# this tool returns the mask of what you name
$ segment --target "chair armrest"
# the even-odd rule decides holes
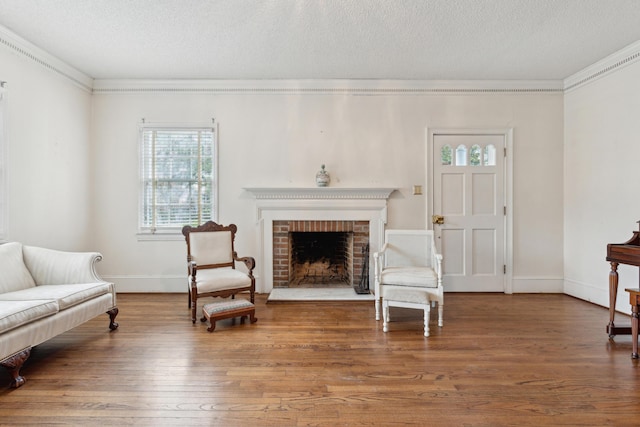
[[[386,251],[387,250],[389,245],[388,243],[384,243],[382,247],[379,251],[374,253],[374,257],[379,256],[383,256]]]
[[[238,257],[236,253],[234,251],[234,260],[239,262],[243,262],[245,266],[248,270],[250,275],[252,272],[255,267],[255,259],[252,257]]]
[[[386,242],[379,251],[373,253],[374,263],[374,291],[377,299],[380,294],[379,286],[380,284],[380,280],[384,262],[385,253],[388,247]]]
[[[385,253],[388,248],[388,244],[386,242],[379,251],[373,253],[374,262],[374,266],[377,271],[377,268],[378,264],[382,264],[384,260]]]
[[[188,272],[190,276],[195,277],[197,273],[197,263],[194,261],[190,261],[188,264]]]
[[[435,242],[432,238],[431,243],[431,247],[432,261],[431,259],[432,267],[436,273],[438,278],[438,282],[441,283],[442,275],[442,262],[443,258],[442,254],[438,253],[435,244]]]
[[[442,265],[443,256],[440,254],[436,253],[435,255],[434,253],[435,265],[434,263],[437,276],[439,280],[442,278]]]

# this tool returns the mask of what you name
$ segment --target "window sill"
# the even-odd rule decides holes
[[[179,232],[168,232],[164,233],[137,233],[137,241],[178,241],[180,240],[182,241],[186,238]]]

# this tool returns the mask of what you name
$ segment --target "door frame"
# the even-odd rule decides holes
[[[432,128],[426,127],[425,132],[426,145],[425,152],[425,178],[428,195],[425,199],[426,203],[426,229],[434,229],[430,218],[433,214],[434,178],[434,169],[433,164],[435,160],[432,155],[435,135],[500,135],[504,137],[506,152],[504,164],[504,206],[506,206],[504,241],[504,264],[506,268],[503,283],[504,293],[513,294],[513,156],[513,128]]]

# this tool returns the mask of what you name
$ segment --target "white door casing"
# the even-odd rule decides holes
[[[512,130],[476,130],[429,130],[427,137],[427,169],[430,173],[427,222],[434,231],[437,245],[443,256],[443,278],[446,291],[471,292],[502,292],[511,293],[511,215],[510,178],[512,165],[506,154],[511,151]],[[432,223],[433,215],[444,216],[442,224]],[[442,154],[442,147],[447,147],[448,156]]]

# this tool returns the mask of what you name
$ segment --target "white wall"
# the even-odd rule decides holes
[[[556,282],[564,283],[564,292],[608,307],[608,264],[605,260],[607,242],[625,242],[638,227],[640,201],[637,196],[640,120],[640,63],[627,60],[636,57],[635,44],[605,64],[596,64],[567,80],[580,83],[563,94],[478,91],[471,94],[436,94],[405,93],[364,96],[327,92],[286,93],[239,91],[235,93],[182,93],[178,91],[90,92],[91,80],[2,29],[0,49],[0,80],[7,82],[6,140],[8,195],[7,239],[67,250],[99,250],[106,256],[99,270],[117,283],[120,291],[184,291],[184,241],[139,241],[136,237],[138,172],[137,125],[141,118],[153,121],[208,121],[214,116],[220,125],[220,223],[236,222],[240,229],[237,247],[241,254],[257,253],[253,199],[241,189],[250,186],[313,186],[314,174],[324,162],[336,186],[393,186],[399,189],[390,200],[388,226],[400,228],[425,227],[426,196],[411,196],[412,185],[427,186],[425,164],[425,128],[513,128],[513,257],[514,291],[553,290]],[[624,287],[638,287],[636,267],[621,266],[617,309],[629,313]]]
[[[7,240],[17,240],[26,244],[42,246],[64,250],[99,250],[92,238],[90,224],[93,197],[91,185],[91,166],[89,161],[90,139],[91,94],[68,79],[0,45],[0,80],[6,81],[7,97],[5,130],[7,162]]]
[[[606,259],[606,244],[626,242],[638,228],[636,221],[640,220],[640,199],[638,190],[640,182],[640,63],[636,62],[565,94],[565,170],[564,255],[565,293],[609,307],[608,276],[610,266]],[[616,305],[618,310],[630,313],[628,293],[624,292],[625,287],[638,287],[638,268],[621,265],[619,269],[620,280]]]
[[[388,226],[396,228],[426,228],[427,183],[425,165],[426,129],[431,128],[513,128],[513,287],[515,291],[562,291],[563,267],[563,94],[558,91],[519,91],[516,83],[503,82],[507,90],[487,90],[487,86],[465,86],[469,91],[447,92],[445,82],[436,83],[437,91],[410,91],[397,82],[321,82],[326,90],[296,90],[319,82],[284,82],[291,90],[245,90],[249,86],[264,82],[218,82],[218,91],[167,90],[156,82],[141,82],[138,91],[94,90],[94,81],[4,29],[0,29],[0,79],[7,82],[7,120],[8,240],[67,250],[98,250],[104,254],[104,261],[97,266],[101,274],[117,284],[119,291],[184,291],[186,254],[183,238],[167,241],[139,241],[137,237],[138,197],[138,124],[142,118],[157,122],[209,122],[213,116],[219,124],[220,194],[219,222],[238,224],[237,250],[242,255],[258,254],[258,240],[254,199],[242,188],[256,186],[314,186],[314,175],[324,163],[333,178],[332,185],[347,187],[397,187],[389,202]],[[341,90],[346,86],[390,89],[365,92]],[[412,196],[412,185],[423,185],[425,196]],[[183,83],[186,88],[201,85],[197,81]]]
[[[137,241],[138,185],[137,126],[141,119],[159,122],[208,122],[213,116],[219,124],[220,198],[219,222],[236,223],[239,228],[236,247],[240,255],[256,254],[258,246],[254,199],[241,188],[256,186],[314,186],[315,174],[324,162],[332,178],[332,185],[347,187],[370,186],[399,188],[390,198],[388,226],[398,228],[426,227],[426,196],[412,196],[411,187],[417,183],[427,189],[425,165],[426,128],[514,128],[514,288],[518,291],[549,290],[548,282],[562,284],[563,216],[562,170],[563,104],[561,93],[491,93],[438,95],[390,94],[375,96],[323,93],[185,93],[166,91],[94,93],[92,132],[94,181],[92,202],[97,245],[106,257],[100,268],[103,275],[117,283],[120,291],[185,291],[185,241]]]

